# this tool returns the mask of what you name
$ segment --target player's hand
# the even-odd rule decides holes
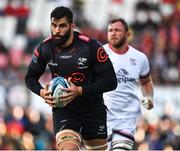
[[[151,97],[144,97],[141,102],[142,102],[142,104],[146,109],[151,110],[153,107],[153,101]]]
[[[52,97],[52,91],[51,93],[48,89],[49,84],[46,84],[44,89],[41,89],[40,92],[40,96],[44,99],[45,103],[46,103],[52,107],[55,107],[55,104],[54,97]]]
[[[67,92],[67,93],[61,96],[60,97],[61,101],[65,101],[69,103],[70,102],[76,98],[78,96],[82,95],[82,87],[81,86],[77,86],[73,83],[72,83],[71,79],[68,79],[68,82],[70,86],[69,88],[63,88],[61,89]]]

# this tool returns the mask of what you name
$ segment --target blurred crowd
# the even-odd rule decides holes
[[[29,110],[28,108],[24,109],[22,107],[18,106],[14,106],[13,108],[8,108],[5,113],[1,113],[0,118],[0,150],[51,150],[55,149],[55,142],[52,130],[52,122],[51,115],[47,115],[45,116],[43,115],[39,112],[35,110]]]
[[[30,111],[28,108],[24,109],[19,106],[14,106],[13,108],[9,108],[5,113],[0,113],[0,150],[55,150],[55,142],[52,129],[52,118],[50,114],[45,116],[39,112],[32,109]],[[168,115],[163,115],[156,123],[152,124],[148,123],[148,122],[145,118],[141,118],[138,123],[137,130],[135,137],[136,142],[134,150],[179,150],[180,148],[180,123],[171,119]]]
[[[130,29],[132,34],[129,40],[131,45],[144,52],[148,56],[150,63],[153,78],[155,85],[170,86],[178,86],[180,83],[180,1],[176,0],[162,0],[164,8],[165,12],[161,12],[161,3],[157,4],[150,3],[150,1],[144,1],[140,0],[135,7],[135,16],[134,21],[130,25]],[[20,85],[24,86],[24,77],[34,49],[39,42],[47,36],[40,30],[29,29],[27,25],[28,19],[32,11],[26,0],[1,0],[1,1],[6,1],[5,5],[1,5],[0,10],[0,85],[1,95],[2,97],[2,89],[7,95],[13,85]],[[55,145],[54,141],[51,114],[44,115],[39,111],[28,108],[28,103],[23,106],[14,106],[10,104],[12,98],[5,95],[4,97],[4,107],[0,107],[0,149],[7,149],[11,150],[16,149],[38,150],[51,149],[49,150],[55,149]],[[164,114],[154,125],[150,124],[145,117],[141,119],[138,125],[136,138],[136,150],[176,150],[180,149],[180,125],[179,121],[175,121],[170,117]],[[83,17],[82,6],[84,1],[80,0],[74,0],[70,6],[75,13],[75,20],[77,24],[77,28],[85,34],[97,39],[103,43],[107,42],[106,35],[106,29],[95,29],[87,19]],[[48,80],[50,76],[48,71],[41,79],[42,83]],[[12,27],[14,29],[15,35],[11,41],[6,37],[11,36]],[[0,103],[3,102],[1,97]],[[115,2],[121,2],[121,0],[117,1]],[[114,17],[113,15],[108,18]],[[28,96],[27,99],[31,99]]]
[[[138,123],[137,130],[135,136],[136,143],[135,148],[135,149],[140,150],[168,150],[170,151],[175,150],[179,150],[180,148],[180,124],[177,122],[173,120],[168,116],[166,115],[161,116],[158,121],[154,124],[149,124],[147,120],[142,118]]]

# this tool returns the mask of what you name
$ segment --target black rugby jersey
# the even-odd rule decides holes
[[[44,40],[35,50],[32,57],[32,60],[29,66],[28,71],[25,77],[25,83],[28,88],[36,94],[40,95],[40,90],[42,87],[38,80],[45,71],[47,65],[52,73],[52,78],[57,76],[61,76],[67,78],[71,77],[73,83],[79,86],[82,86],[83,95],[76,98],[81,100],[86,99],[86,101],[92,98],[95,102],[99,100],[102,101],[102,93],[108,91],[112,90],[116,88],[117,84],[115,73],[112,64],[103,48],[97,41],[90,38],[78,32],[74,32],[74,38],[72,43],[68,47],[64,48],[59,48],[53,43],[53,39],[50,37]]]

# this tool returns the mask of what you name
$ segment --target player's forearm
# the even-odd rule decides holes
[[[142,86],[142,92],[144,97],[143,97],[141,101],[143,106],[147,109],[149,110],[152,109],[154,105],[153,100],[153,83],[154,82],[150,81],[148,82]]]
[[[32,77],[26,76],[25,79],[25,83],[28,89],[29,89],[33,92],[40,96],[40,90],[43,88],[40,84],[36,79]]]
[[[141,86],[142,93],[144,97],[149,97],[153,98],[153,83],[151,79],[150,81],[145,84]]]
[[[35,65],[31,63],[28,69],[27,73],[25,77],[25,83],[28,89],[29,89],[33,92],[40,96],[40,90],[43,88],[39,82],[39,79],[44,72],[45,71],[45,67],[40,67],[37,65]]]

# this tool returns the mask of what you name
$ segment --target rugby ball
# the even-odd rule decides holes
[[[55,105],[60,108],[63,107],[69,103],[70,102],[62,102],[59,97],[60,96],[68,92],[62,90],[61,88],[68,88],[70,87],[66,79],[60,76],[53,78],[49,83],[49,85],[48,90],[52,92],[52,95],[55,99],[56,104]]]

